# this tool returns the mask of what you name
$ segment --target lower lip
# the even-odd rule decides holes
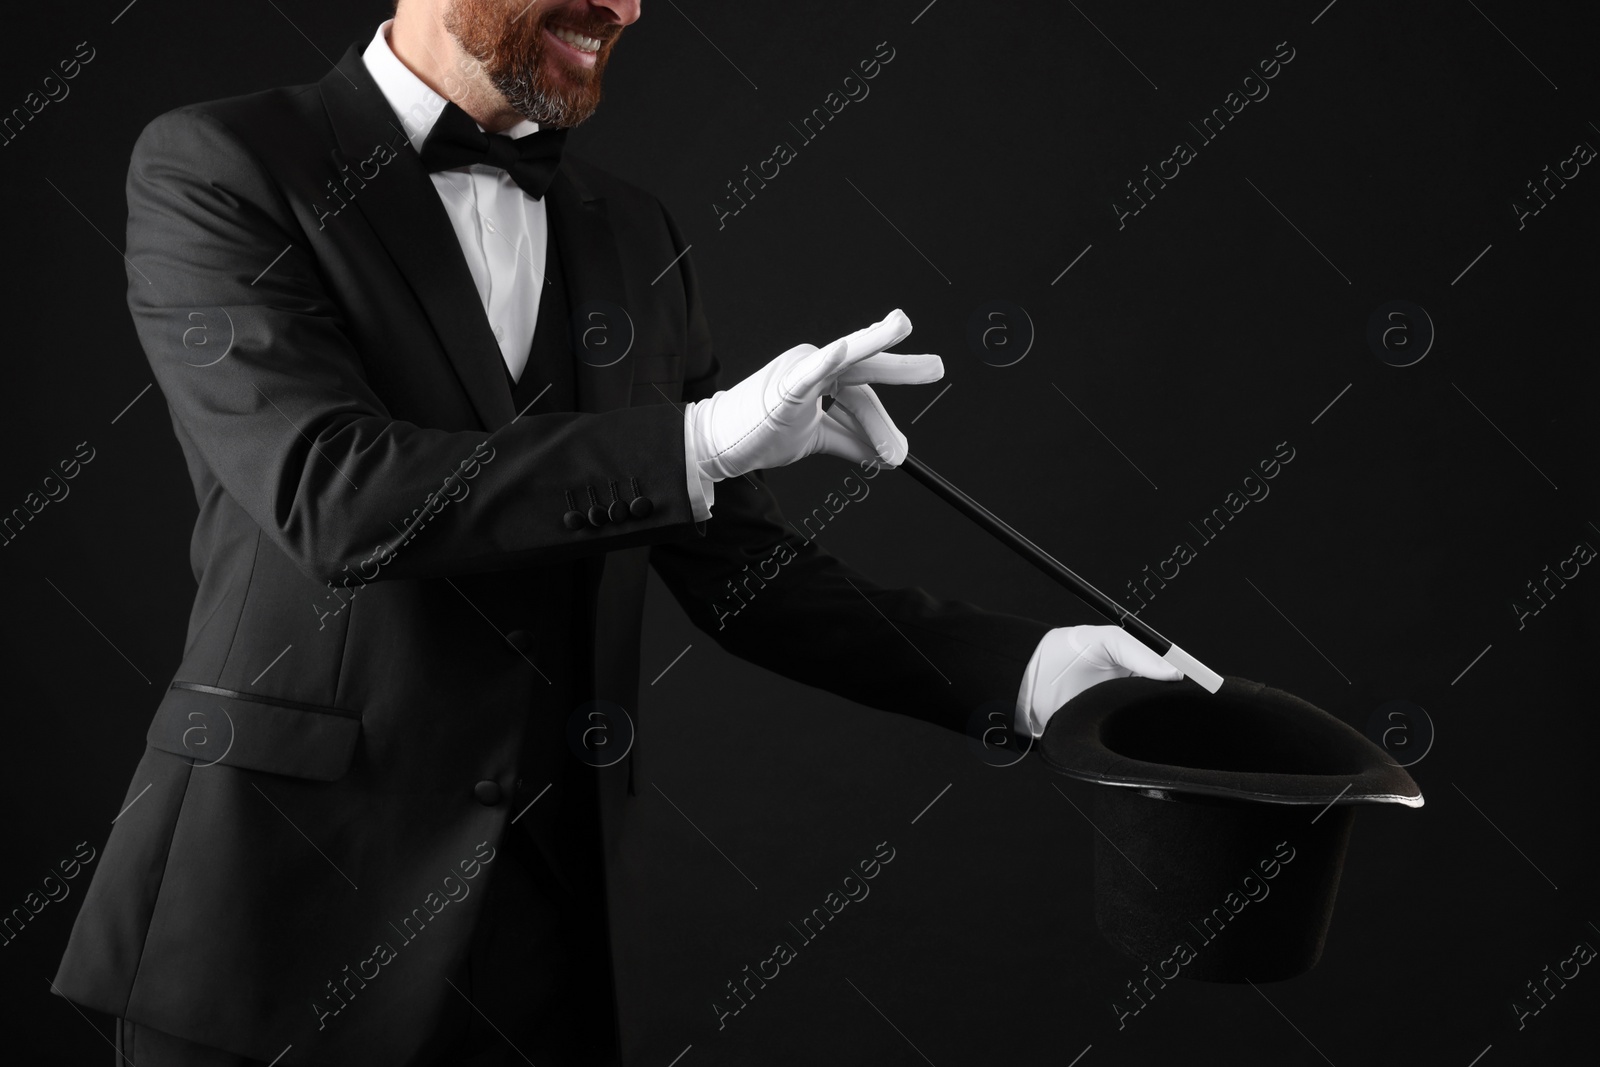
[[[591,68],[595,65],[597,53],[586,52],[570,44],[547,29],[544,32],[548,39],[556,45],[576,63],[582,66]]]

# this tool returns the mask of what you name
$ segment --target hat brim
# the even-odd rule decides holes
[[[1091,687],[1055,712],[1039,742],[1039,757],[1051,771],[1089,782],[1168,794],[1187,794],[1284,805],[1393,804],[1419,808],[1425,803],[1419,785],[1383,749],[1333,715],[1292,694],[1246,679],[1225,675],[1223,687],[1213,695],[1189,681],[1170,682],[1134,677],[1106,681]]]

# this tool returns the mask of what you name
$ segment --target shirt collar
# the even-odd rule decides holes
[[[391,49],[388,38],[393,19],[381,23],[363,54],[363,60],[381,92],[399,119],[413,147],[419,151],[448,100],[435,92],[400,60]],[[504,132],[514,139],[536,132],[540,125],[524,119]]]

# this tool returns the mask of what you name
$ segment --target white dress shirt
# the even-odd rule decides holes
[[[431,178],[455,232],[493,334],[513,381],[519,380],[526,366],[545,287],[544,271],[549,235],[545,201],[528,196],[503,169],[476,164],[432,173]],[[414,149],[419,151],[448,100],[435,92],[394,55],[388,40],[392,19],[381,24],[363,54],[364,63],[399,120]],[[685,474],[694,519],[707,520],[713,500],[712,482],[700,476],[691,461]],[[515,139],[537,132],[539,125],[525,119],[504,132]],[[696,456],[685,419],[686,456]]]

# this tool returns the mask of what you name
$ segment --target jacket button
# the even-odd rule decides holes
[[[625,520],[629,517],[629,506],[619,499],[614,501],[607,507],[607,514],[610,521],[614,523],[619,523]]]
[[[576,510],[568,510],[563,517],[563,523],[567,529],[575,531],[582,528],[586,523],[583,513]]]
[[[534,644],[533,635],[525,629],[515,629],[506,634],[506,641],[517,651],[524,654],[532,653]]]
[[[474,789],[475,798],[484,806],[492,806],[498,804],[502,798],[502,790],[499,784],[491,779],[478,782]]]
[[[650,515],[653,510],[653,503],[649,497],[641,495],[633,499],[628,507],[632,516],[637,519],[642,519]]]
[[[597,504],[589,508],[587,515],[587,520],[590,525],[597,528],[603,526],[607,521],[607,515],[606,510]]]

